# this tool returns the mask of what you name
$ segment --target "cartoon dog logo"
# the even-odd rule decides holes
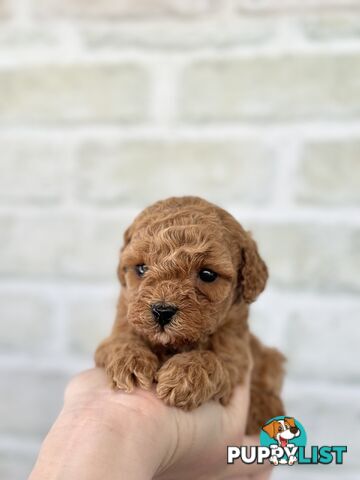
[[[286,451],[291,448],[296,446],[290,441],[293,439],[300,436],[300,430],[297,426],[293,417],[284,417],[284,420],[274,420],[267,424],[262,427],[262,430],[268,434],[270,438],[275,439],[279,447],[280,447]],[[297,456],[289,454],[288,460],[282,459],[279,461],[277,455],[270,456],[270,462],[277,466],[280,463],[287,463],[292,466],[297,460]]]

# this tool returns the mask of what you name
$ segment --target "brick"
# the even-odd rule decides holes
[[[272,152],[257,142],[238,142],[234,141],[220,142],[187,142],[177,142],[139,141],[133,142],[105,144],[92,142],[84,145],[80,153],[78,165],[78,193],[80,198],[85,201],[113,203],[121,204],[126,201],[140,206],[159,199],[159,191],[163,198],[174,195],[193,194],[206,197],[211,200],[220,202],[231,201],[254,203],[261,203],[269,198],[272,187],[274,161]]]
[[[125,49],[131,47],[142,48],[148,50],[152,49],[183,50],[206,49],[210,47],[215,47],[220,49],[236,46],[240,44],[262,44],[274,37],[276,24],[268,18],[256,18],[245,17],[236,21],[219,23],[219,19],[211,22],[183,22],[165,21],[133,23],[129,24],[124,22],[103,26],[86,25],[81,30],[83,41],[91,49]]]
[[[5,449],[0,449],[0,478],[8,480],[18,480],[28,478],[33,466],[35,462],[36,456],[35,452],[29,452],[9,451]]]
[[[90,3],[85,3],[80,0],[34,0],[35,9],[39,16],[50,15],[58,15],[75,17],[96,18],[101,18],[134,17],[166,15],[183,15],[190,16],[213,12],[218,10],[221,3],[217,0],[153,0],[150,2],[146,0],[140,0],[133,2],[130,0],[94,0]]]
[[[349,8],[359,7],[359,4],[357,0],[303,0],[301,3],[296,0],[282,0],[281,2],[278,0],[235,0],[235,7],[241,12],[247,12],[252,11],[266,13],[271,12],[276,13],[280,11],[290,12],[299,10],[312,11],[317,11],[322,12],[323,10],[328,11],[333,9],[335,10]]]
[[[62,218],[58,218],[54,216],[37,216],[32,218],[28,217],[24,218],[9,215],[1,217],[0,222],[2,234],[0,238],[1,251],[0,252],[1,259],[0,266],[2,276],[20,275],[24,276],[33,274],[40,275],[56,273],[60,267],[61,259],[66,253],[69,243],[69,230],[73,225]]]
[[[339,226],[339,225],[291,222],[287,223],[276,222],[272,224],[254,224],[247,225],[253,232],[254,237],[258,242],[261,253],[269,266],[270,272],[270,283],[286,289],[299,289],[311,291],[332,291],[355,292],[360,290],[360,279],[358,274],[360,266],[359,248],[360,232],[357,228],[346,224]]]
[[[358,15],[354,15],[352,12],[344,13],[338,12],[333,14],[327,14],[306,16],[300,20],[299,23],[306,37],[312,40],[323,41],[327,41],[337,39],[358,39],[360,36],[360,24]]]
[[[343,141],[336,141],[316,142],[305,146],[300,163],[298,171],[298,187],[297,196],[300,202],[334,205],[360,204],[360,162],[359,158],[360,140],[354,139]]]
[[[51,65],[42,66],[11,68],[0,70],[0,121],[21,122],[40,122],[115,121],[131,122],[145,120],[147,113],[147,96],[148,86],[147,75],[141,67],[131,64],[117,64],[83,65],[77,65],[55,66]]]
[[[12,141],[0,139],[1,162],[0,165],[0,202],[6,203],[9,202],[52,202],[59,201],[70,178],[70,174],[69,153],[62,142],[46,142],[36,143],[23,138],[17,138]]]
[[[79,298],[69,306],[68,323],[68,331],[69,347],[72,352],[82,354],[91,357],[101,340],[110,334],[111,329],[114,322],[116,311],[116,303],[118,292],[114,295],[101,299],[91,297],[87,295],[86,298]]]
[[[285,56],[216,60],[204,60],[196,62],[186,68],[183,74],[182,91],[179,102],[181,119],[196,122],[222,122],[242,120],[268,120],[275,121],[326,118],[352,118],[360,113],[360,85],[357,79],[360,73],[360,54],[334,55],[318,55]],[[341,89],[339,89],[339,75],[341,75]]]
[[[0,352],[14,351],[23,352],[38,352],[45,349],[50,340],[52,332],[52,322],[53,310],[50,304],[45,299],[17,290],[17,292],[0,292]]]
[[[0,373],[0,430],[3,435],[20,435],[24,438],[42,438],[49,429],[59,412],[63,402],[63,395],[65,386],[69,379],[68,376],[56,371],[43,372],[29,371],[2,371]]]
[[[268,302],[264,302],[263,294],[251,307],[249,321],[251,332],[257,336],[268,346],[275,347],[283,351],[284,337],[283,333],[284,329],[284,323],[281,315],[278,311],[274,310],[274,303],[271,301],[270,307]],[[269,292],[269,298],[272,298],[271,292]]]
[[[1,25],[0,36],[0,47],[3,49],[27,49],[35,47],[39,47],[43,50],[59,47],[61,41],[60,36],[61,36],[60,31],[56,30],[53,26],[44,27],[44,25],[35,24],[23,25],[25,24],[17,25],[13,24],[9,25],[7,24]]]
[[[360,383],[360,373],[358,367],[358,337],[355,333],[358,329],[360,310],[360,303],[358,307],[343,306],[335,308],[324,305],[322,306],[300,309],[290,314],[286,325],[285,342],[285,350],[288,360],[287,368],[289,376],[306,380],[320,380]]]
[[[0,238],[0,276],[41,277],[47,276],[70,277],[88,279],[116,279],[116,269],[123,232],[132,219],[133,215],[113,218],[97,218],[91,215],[79,217],[73,215],[68,217],[45,214],[36,214],[22,217],[0,217],[0,230],[2,234]]]

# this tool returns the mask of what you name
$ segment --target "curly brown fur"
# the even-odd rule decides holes
[[[265,288],[268,275],[267,269],[252,238],[231,215],[222,209],[198,197],[174,197],[157,203],[145,209],[125,232],[118,273],[122,288],[117,310],[116,320],[111,335],[98,348],[95,355],[96,364],[105,368],[114,387],[130,391],[135,386],[150,388],[155,381],[157,395],[170,405],[190,410],[213,398],[227,405],[235,385],[241,383],[252,366],[251,401],[247,431],[254,434],[270,418],[284,413],[279,395],[283,374],[283,357],[278,351],[266,347],[248,331],[248,307]],[[158,303],[177,307],[176,313],[167,325],[162,326],[156,321],[151,306]],[[199,278],[199,271],[205,267],[219,274],[214,282],[206,283]],[[147,265],[147,270],[142,277],[136,272],[136,265]]]

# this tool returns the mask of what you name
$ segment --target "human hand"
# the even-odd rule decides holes
[[[249,400],[249,381],[236,389],[229,405],[224,407],[213,400],[190,412],[168,407],[152,392],[136,388],[131,394],[109,388],[105,373],[99,369],[93,369],[76,376],[67,387],[63,409],[44,442],[36,464],[29,480],[75,480],[150,479],[165,480],[189,479],[193,480],[210,479],[223,480],[240,479],[265,480],[270,477],[271,465],[244,464],[239,461],[228,466],[226,462],[226,445],[258,445],[258,438],[245,436],[245,431]]]

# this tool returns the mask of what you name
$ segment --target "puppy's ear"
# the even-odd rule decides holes
[[[125,230],[123,238],[124,240],[123,247],[122,245],[121,252],[122,252],[130,242],[132,237],[133,231],[133,226],[131,225]]]
[[[262,430],[266,432],[271,438],[274,438],[275,434],[275,425],[277,422],[275,420],[270,423],[262,427]]]
[[[292,427],[296,427],[295,421],[293,417],[285,417],[284,420],[286,422]]]
[[[241,298],[247,303],[252,303],[264,289],[268,278],[268,270],[265,263],[259,255],[257,246],[255,242],[251,237],[249,233],[246,233],[246,242],[241,251],[241,260],[238,283],[239,293],[239,298]]]
[[[121,285],[124,287],[126,286],[125,275],[125,273],[122,261],[121,255],[124,250],[130,242],[131,241],[132,233],[132,225],[126,229],[124,233],[124,242],[120,250],[120,259],[119,264],[117,270],[117,275]]]

